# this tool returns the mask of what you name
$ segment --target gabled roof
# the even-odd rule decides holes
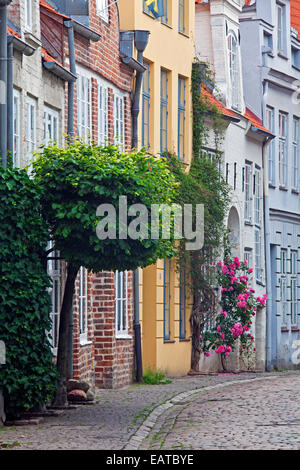
[[[63,19],[70,20],[71,18],[58,12],[53,6],[46,1],[44,0],[40,0],[40,6],[44,7],[44,8],[53,13],[57,15],[58,16],[62,17]]]
[[[213,95],[211,90],[205,85],[201,85],[201,93],[205,98],[208,102],[210,104],[216,107],[218,111],[219,112],[226,118],[227,118],[238,121],[240,120],[238,116],[234,112],[227,108]]]
[[[262,125],[262,121],[248,108],[246,108],[245,117],[250,121],[253,126],[261,131],[270,135],[271,136],[273,136],[273,134],[267,129]]]

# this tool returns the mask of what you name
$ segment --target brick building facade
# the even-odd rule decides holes
[[[133,71],[121,61],[119,51],[119,32],[118,7],[114,4],[105,10],[99,11],[99,5],[105,7],[106,2],[89,1],[88,16],[80,18],[80,22],[72,15],[72,11],[63,11],[59,2],[53,0],[50,4],[63,14],[68,13],[73,20],[76,69],[77,76],[74,100],[74,134],[84,139],[90,138],[100,144],[116,142],[125,152],[131,149],[131,100],[130,96]],[[132,273],[120,273],[104,272],[96,274],[88,273],[81,267],[76,283],[73,307],[73,357],[70,372],[75,379],[83,379],[98,387],[109,388],[121,387],[132,383],[133,361],[133,280]],[[127,282],[122,284],[122,312],[117,306],[115,282],[116,278],[126,278]],[[68,32],[66,27],[64,33],[64,63],[69,63]],[[117,318],[122,314],[126,319],[126,330],[118,331]],[[65,92],[65,115],[68,111],[68,93]],[[67,121],[65,121],[65,130],[67,133]]]

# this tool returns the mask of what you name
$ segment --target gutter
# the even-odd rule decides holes
[[[132,69],[142,74],[145,72],[146,68],[140,62],[135,59],[131,57],[121,57],[121,61]]]
[[[7,5],[11,3],[11,0],[1,0],[0,3],[0,149],[2,165],[5,169],[7,165],[7,128],[8,130],[7,121],[7,45],[8,47],[7,38]]]
[[[76,32],[87,39],[93,41],[93,42],[97,42],[100,40],[101,36],[101,35],[96,32],[88,27],[80,23],[73,19],[70,21],[73,23],[74,31]],[[63,23],[66,24],[66,23],[67,22]]]
[[[43,65],[45,68],[53,73],[63,80],[69,82],[75,82],[77,78],[74,74],[70,72],[62,66],[57,63],[58,62],[52,61],[54,62],[43,62]]]

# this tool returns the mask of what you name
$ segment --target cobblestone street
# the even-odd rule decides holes
[[[102,449],[107,450],[132,449],[300,449],[300,372],[284,372],[280,373],[203,376],[176,378],[168,385],[136,385],[120,390],[97,390],[97,404],[80,406],[76,409],[65,411],[63,415],[53,418],[46,418],[39,426],[5,427],[0,429],[0,444],[2,449],[64,449],[68,450]]]

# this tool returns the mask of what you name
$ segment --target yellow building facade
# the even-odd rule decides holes
[[[186,165],[190,164],[192,153],[192,115],[191,74],[194,55],[194,28],[195,6],[194,0],[161,0],[164,10],[164,16],[155,19],[144,0],[119,0],[120,28],[125,31],[146,30],[150,32],[148,43],[143,55],[145,68],[141,96],[138,129],[138,148],[145,147],[155,155],[168,151],[176,154]],[[156,264],[140,271],[140,318],[142,330],[143,369],[162,370],[171,376],[185,375],[190,370],[191,344],[189,320],[190,310],[188,291],[184,275],[177,272],[174,260],[159,260]]]

